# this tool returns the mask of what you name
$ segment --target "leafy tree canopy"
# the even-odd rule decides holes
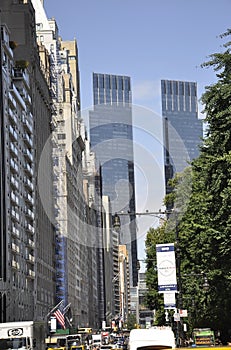
[[[231,333],[230,319],[231,313],[231,187],[231,64],[230,41],[224,45],[225,51],[211,55],[208,62],[204,63],[202,67],[213,68],[217,77],[217,82],[211,86],[207,86],[201,100],[204,107],[205,120],[207,127],[203,144],[200,149],[200,154],[182,174],[177,174],[170,184],[174,191],[164,199],[165,204],[170,204],[174,206],[173,214],[169,215],[169,219],[159,228],[149,230],[146,241],[147,257],[147,285],[149,289],[147,295],[147,304],[163,312],[162,298],[157,292],[157,275],[155,267],[155,244],[175,242],[176,229],[179,237],[178,254],[180,254],[183,307],[187,309],[189,315],[187,320],[190,330],[195,327],[210,327],[216,331],[220,331],[223,342],[230,341]],[[231,29],[220,37],[230,37]],[[209,284],[209,290],[203,290],[206,280]]]

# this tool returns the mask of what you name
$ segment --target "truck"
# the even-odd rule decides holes
[[[21,350],[25,349],[30,350],[45,350],[46,322],[26,321],[22,321],[20,322],[12,322],[0,323],[0,349],[3,350],[13,349],[14,350]]]
[[[214,331],[209,328],[196,328],[194,329],[193,330],[193,340],[194,346],[199,347],[203,347],[207,346],[207,347],[211,346],[215,346],[215,338]]]
[[[97,334],[92,334],[92,346],[101,346],[102,342],[102,337],[101,333]]]
[[[153,327],[146,329],[132,329],[130,333],[129,343],[128,344],[128,348],[129,350],[133,350],[142,349],[142,350],[149,349],[155,349],[160,350],[164,348],[164,349],[168,349],[175,348],[176,346],[174,333],[171,328],[172,327],[168,327],[162,326],[164,327]]]

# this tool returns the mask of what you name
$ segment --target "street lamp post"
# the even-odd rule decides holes
[[[134,217],[141,216],[154,216],[160,219],[164,216],[165,216],[170,212],[158,210],[160,211],[150,211],[146,210],[145,212],[117,212],[113,215],[112,216],[113,227],[116,232],[118,232],[119,240],[119,245],[121,241],[120,236],[121,232],[121,222],[120,217],[125,216],[130,216]],[[138,286],[136,289],[137,294],[136,297],[136,319],[137,325],[139,322],[139,288]],[[138,272],[138,285],[139,287],[139,277],[140,261],[145,261],[141,259],[139,259],[138,258],[136,267]]]
[[[177,306],[178,312],[180,315],[180,310],[181,310],[183,306],[182,299],[182,288],[181,269],[180,249],[179,242],[178,222],[178,219],[176,215],[175,217],[176,222],[175,237],[175,241],[176,251],[175,249],[176,257],[176,265],[177,285],[177,290],[178,294],[177,299]],[[184,341],[183,326],[183,321],[181,317],[179,321],[177,321],[177,327],[176,346],[180,348],[182,342]]]
[[[146,212],[137,212],[133,213],[129,212],[118,212],[113,215],[113,225],[114,229],[118,232],[120,232],[121,223],[120,222],[120,216],[154,216],[159,218],[163,217],[164,214],[167,220],[169,215],[175,213],[173,214],[177,215],[177,212],[173,210],[164,211],[158,210],[160,211],[150,211],[146,210]],[[176,254],[176,263],[177,279],[178,295],[177,302],[177,306],[178,310],[182,310],[182,290],[181,271],[180,264],[181,266],[180,255],[179,238],[178,229],[178,225],[177,216],[175,216],[176,220],[175,238]],[[181,339],[183,340],[183,327],[182,320],[180,317],[180,322],[177,322],[177,347],[180,347]],[[141,260],[137,260],[137,266],[139,265],[139,261],[143,261]]]

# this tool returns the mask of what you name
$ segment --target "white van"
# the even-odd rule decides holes
[[[154,350],[168,349],[175,348],[176,346],[174,334],[171,328],[172,327],[152,327],[148,329],[132,329],[130,333],[129,343],[128,348],[130,350]]]

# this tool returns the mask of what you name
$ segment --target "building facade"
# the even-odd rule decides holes
[[[38,43],[46,48],[50,56],[50,90],[53,104],[52,123],[53,128],[52,139],[53,146],[54,194],[54,221],[56,237],[56,259],[55,263],[56,275],[56,302],[63,300],[65,306],[71,303],[73,325],[82,327],[90,324],[92,327],[98,325],[98,307],[97,302],[98,298],[97,279],[97,253],[91,244],[95,233],[93,229],[98,224],[93,222],[96,218],[90,204],[87,180],[85,176],[86,170],[83,157],[87,141],[85,137],[83,122],[80,115],[80,88],[78,60],[78,49],[76,40],[64,41],[60,38],[55,18],[47,19],[41,0],[32,0],[36,15],[36,34]]]
[[[2,22],[0,44],[1,58],[0,83],[1,105],[1,129],[0,138],[1,156],[0,165],[1,169],[0,178],[1,193],[0,198],[0,249],[1,253],[0,276],[0,313],[1,321],[46,320],[46,316],[59,300],[63,300],[64,305],[71,305],[74,326],[94,326],[98,323],[97,286],[97,254],[89,244],[96,232],[92,229],[96,226],[94,213],[89,204],[88,192],[84,192],[83,155],[85,148],[85,142],[80,115],[80,99],[77,40],[64,42],[60,39],[55,19],[48,20],[44,11],[43,2],[39,0],[2,0],[0,6]]]
[[[125,245],[119,245],[119,276],[118,274],[119,280],[119,291],[120,299],[119,297],[120,302],[119,303],[120,307],[119,312],[119,324],[120,328],[123,328],[123,324],[127,322],[128,318],[128,313],[129,315],[131,311],[130,308],[130,288],[129,267],[129,258],[127,249]]]
[[[137,242],[136,238],[135,205],[134,165],[133,148],[132,113],[132,106],[131,85],[130,78],[126,76],[93,73],[93,84],[94,110],[89,113],[90,140],[92,149],[96,154],[102,170],[102,192],[104,196],[109,196],[111,205],[111,214],[113,215],[122,211],[130,214],[121,218],[120,244],[126,244],[129,253],[131,285],[137,285],[137,270],[136,266],[137,258]]]
[[[0,5],[1,13],[1,20],[5,27],[1,33],[3,59],[5,63],[2,67],[2,92],[4,96],[2,108],[2,134],[1,153],[6,157],[1,161],[2,187],[2,212],[1,225],[4,225],[4,229],[1,233],[1,251],[5,252],[1,257],[1,263],[2,275],[1,279],[2,287],[6,291],[1,299],[1,317],[3,321],[44,319],[51,305],[55,300],[55,271],[54,267],[55,255],[55,242],[54,227],[43,207],[38,194],[37,177],[41,153],[44,146],[51,133],[51,116],[49,87],[40,66],[39,52],[36,41],[35,28],[35,14],[31,1],[13,1],[3,0]],[[46,165],[48,177],[52,174],[51,149],[48,150],[46,161]],[[47,195],[52,197],[53,189],[45,176],[43,180]],[[9,27],[9,38],[6,34],[5,28]]]
[[[102,210],[103,232],[103,250],[104,272],[104,290],[105,312],[105,316],[104,320],[107,326],[111,326],[112,322],[115,317],[116,311],[118,308],[118,303],[116,303],[115,292],[115,285],[118,286],[118,280],[115,275],[114,266],[115,261],[114,242],[115,237],[112,232],[112,223],[111,208],[110,197],[103,195],[102,198],[102,203],[103,207]],[[118,262],[118,255],[116,259]]]
[[[164,149],[165,180],[166,194],[171,192],[171,188],[168,184],[169,179],[173,177],[175,173],[184,171],[182,170],[189,165],[189,162],[196,158],[199,154],[199,146],[201,143],[203,135],[203,129],[202,120],[198,119],[198,111],[197,86],[195,82],[165,80],[161,80],[162,109],[163,127]]]
[[[89,228],[92,232],[91,239],[91,244],[89,248],[94,256],[95,253],[95,258],[91,261],[89,277],[95,279],[95,283],[91,286],[96,289],[91,298],[91,302],[90,303],[94,309],[90,314],[89,324],[93,325],[94,329],[99,329],[105,320],[106,309],[105,294],[105,284],[104,261],[103,238],[103,218],[102,214],[103,210],[102,196],[101,175],[100,169],[94,152],[91,152],[90,143],[86,136],[85,137],[85,147],[83,155],[84,192],[89,204]],[[84,125],[82,125],[82,136],[86,134],[86,130]],[[92,318],[93,314],[96,316],[94,320]]]

